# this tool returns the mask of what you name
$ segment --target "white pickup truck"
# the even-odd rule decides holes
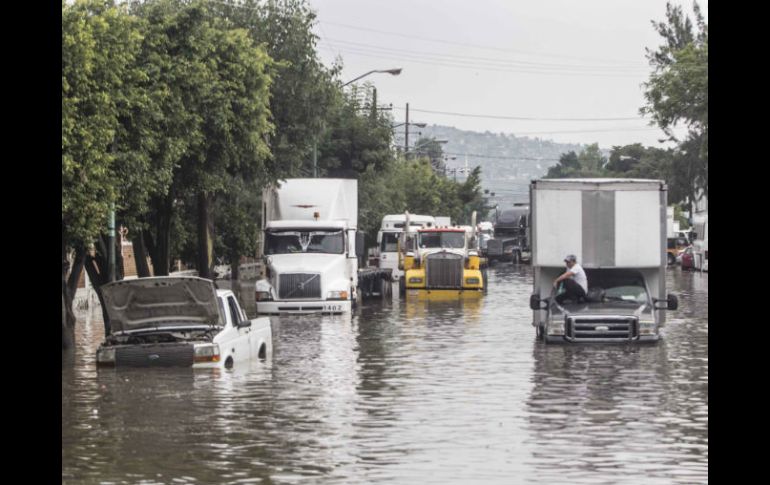
[[[232,367],[236,362],[247,361],[253,358],[265,359],[272,354],[272,336],[269,318],[265,317],[248,320],[231,290],[217,290],[211,280],[194,277],[153,277],[119,281],[102,286],[103,298],[109,320],[110,333],[97,350],[96,361],[98,366],[127,367],[164,367],[177,366],[199,368]]]

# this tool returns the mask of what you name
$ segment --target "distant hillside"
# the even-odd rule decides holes
[[[464,167],[467,154],[467,165],[472,168],[478,165],[482,166],[482,184],[483,188],[495,193],[494,203],[506,206],[513,202],[527,200],[527,188],[530,180],[538,178],[546,174],[549,167],[556,164],[561,155],[569,151],[579,153],[587,145],[571,144],[564,144],[538,138],[520,137],[502,133],[464,131],[456,128],[438,125],[434,125],[423,128],[410,128],[410,145],[414,144],[420,136],[429,137],[448,141],[441,146],[448,157],[457,157],[446,161],[448,169],[460,167]],[[463,180],[465,175],[461,173],[456,173],[457,180]],[[450,171],[448,177],[456,176]]]

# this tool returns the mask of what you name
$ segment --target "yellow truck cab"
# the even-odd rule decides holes
[[[416,233],[416,249],[406,253],[404,260],[406,295],[407,299],[453,299],[480,296],[484,291],[486,280],[485,270],[481,266],[481,259],[475,246],[470,245],[474,236],[473,232],[460,227],[419,228]]]

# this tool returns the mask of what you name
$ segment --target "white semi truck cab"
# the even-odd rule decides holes
[[[264,190],[262,200],[263,235],[260,248],[264,272],[256,287],[256,304],[258,314],[304,313],[349,313],[357,297],[358,275],[358,257],[363,253],[363,234],[359,234],[357,228],[357,181],[352,179],[286,179],[277,187],[270,187]]]
[[[530,186],[532,257],[534,288],[530,301],[537,337],[548,343],[609,342],[656,342],[660,337],[660,328],[665,324],[665,310],[677,310],[678,302],[676,295],[666,295],[667,187],[663,181],[636,179],[543,179],[532,181]],[[561,304],[556,301],[557,291],[553,286],[554,279],[566,271],[564,257],[575,254],[578,262],[585,270],[588,282],[588,293],[577,301],[564,300]]]
[[[398,282],[402,277],[404,272],[399,263],[400,259],[399,251],[404,243],[402,235],[405,231],[405,225],[407,222],[407,214],[393,214],[384,216],[377,237],[378,248],[376,253],[377,257],[377,267],[384,269],[390,269],[392,280]],[[436,222],[434,216],[410,214],[409,217],[410,232],[414,233],[418,228],[431,228],[436,226]]]

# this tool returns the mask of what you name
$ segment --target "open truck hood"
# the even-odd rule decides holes
[[[152,277],[118,281],[104,285],[101,289],[112,333],[127,332],[166,327],[177,327],[209,325],[221,325],[221,321],[214,284],[211,280],[194,277]]]

